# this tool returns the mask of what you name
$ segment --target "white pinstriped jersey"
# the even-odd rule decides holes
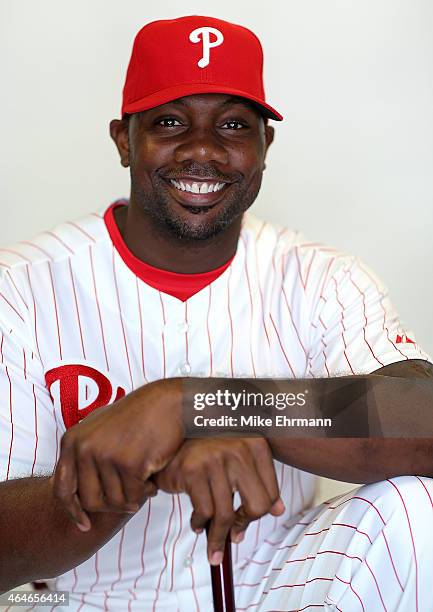
[[[36,474],[51,474],[58,458],[60,439],[65,430],[91,411],[152,380],[180,375],[303,378],[368,373],[390,363],[406,359],[431,359],[417,346],[413,334],[402,325],[378,277],[357,258],[318,243],[307,242],[299,232],[260,221],[248,212],[244,217],[237,252],[230,266],[213,282],[184,302],[145,284],[113,246],[101,212],[61,225],[32,239],[0,250],[1,279],[0,290],[0,480]],[[149,501],[108,543],[84,563],[49,582],[51,588],[71,591],[71,610],[91,603],[101,607],[121,602],[119,609],[141,609],[137,602],[145,596],[156,610],[169,592],[185,590],[192,593],[191,609],[197,608],[201,590],[210,588],[204,535],[195,536],[188,525],[192,508],[188,496],[161,494]],[[234,562],[239,565],[285,520],[311,505],[315,490],[315,476],[274,462],[287,513],[278,518],[265,517],[251,526],[243,543],[234,547]]]

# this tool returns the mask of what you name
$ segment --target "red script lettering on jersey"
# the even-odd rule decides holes
[[[76,424],[94,410],[108,405],[112,399],[113,393],[113,388],[109,379],[103,374],[92,367],[80,364],[75,364],[71,365],[65,365],[51,369],[45,375],[46,384],[51,396],[51,388],[54,383],[60,381],[60,402],[63,419],[66,429],[68,429]],[[98,395],[89,405],[82,408],[79,407],[79,376],[89,378],[96,383],[98,390]],[[116,401],[125,396],[126,392],[122,387],[118,387],[113,401]]]

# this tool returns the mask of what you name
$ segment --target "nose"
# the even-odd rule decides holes
[[[229,160],[228,152],[224,146],[218,140],[218,135],[214,133],[212,129],[206,128],[198,128],[193,130],[189,130],[184,141],[177,146],[174,153],[174,158],[177,163],[181,163],[187,161],[195,161],[203,164],[211,161],[223,164],[227,164]]]

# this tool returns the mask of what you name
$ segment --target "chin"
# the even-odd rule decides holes
[[[206,240],[214,237],[222,232],[234,222],[238,218],[239,213],[235,215],[231,214],[218,213],[212,214],[213,210],[205,211],[201,210],[197,211],[188,210],[183,214],[168,215],[165,220],[167,226],[176,237],[189,240]]]

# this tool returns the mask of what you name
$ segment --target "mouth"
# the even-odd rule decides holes
[[[180,179],[165,179],[169,186],[173,196],[180,205],[194,213],[205,212],[215,206],[221,200],[225,197],[225,192],[230,188],[231,183],[212,180],[197,180],[182,178]]]

